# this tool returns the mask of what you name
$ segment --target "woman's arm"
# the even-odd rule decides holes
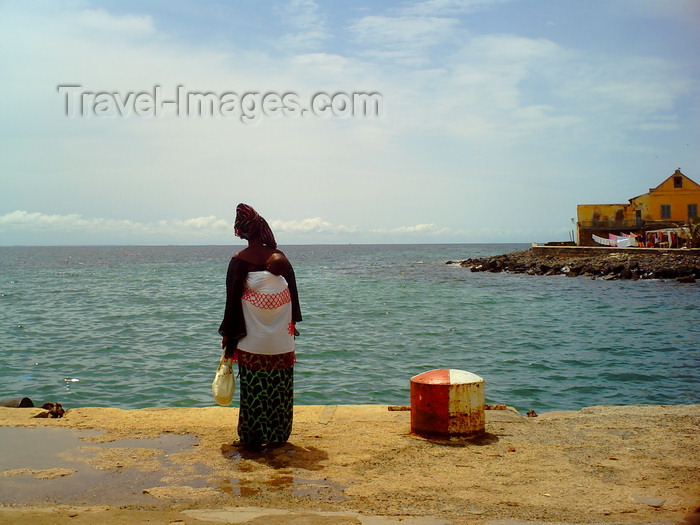
[[[230,348],[231,353],[235,350],[237,341],[246,336],[246,330],[242,307],[241,298],[247,273],[248,264],[234,256],[229,263],[226,280],[226,303],[224,317],[221,323],[219,330],[220,335],[224,338],[221,345]]]
[[[287,273],[285,271],[284,277],[288,284],[291,298],[292,306],[292,322],[296,324],[297,323],[302,321],[302,318],[299,300],[297,286],[294,271],[290,263]]]

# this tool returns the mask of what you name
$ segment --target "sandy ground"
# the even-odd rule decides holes
[[[295,407],[294,431],[289,443],[279,449],[253,454],[233,446],[237,408],[174,408],[127,410],[104,408],[69,409],[63,419],[35,419],[40,409],[0,408],[0,523],[107,523],[234,523],[269,524],[286,523],[383,525],[393,523],[434,525],[457,523],[515,524],[528,522],[575,523],[682,523],[700,504],[700,406],[597,406],[573,412],[554,412],[527,419],[513,410],[487,410],[486,436],[477,440],[445,443],[410,435],[410,413],[376,405]]]

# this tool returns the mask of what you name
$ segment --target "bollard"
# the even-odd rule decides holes
[[[17,408],[21,408],[34,407],[35,406],[30,398],[26,397],[18,397],[16,398],[9,398],[0,400],[0,406],[5,407]]]
[[[411,432],[419,436],[445,439],[450,438],[470,438],[483,436],[485,432],[484,399],[484,380],[475,374],[461,370],[451,369],[438,369],[413,376],[410,381],[411,415]]]

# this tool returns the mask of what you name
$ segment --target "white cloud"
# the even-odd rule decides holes
[[[76,240],[88,234],[101,236],[108,244],[115,234],[120,238],[124,236],[137,235],[150,241],[187,243],[188,242],[230,242],[233,235],[232,222],[213,216],[199,217],[184,219],[163,219],[151,222],[139,222],[123,219],[110,219],[98,217],[86,218],[78,214],[47,214],[17,210],[0,216],[0,234],[10,237],[19,232],[41,233],[44,238],[50,238],[54,234],[69,234]],[[441,228],[433,224],[421,224],[384,229],[363,229],[357,226],[347,226],[340,224],[334,224],[319,217],[313,217],[297,220],[269,220],[270,226],[278,238],[291,238],[299,242],[310,242],[315,235],[330,236],[351,240],[355,235],[366,240],[381,240],[388,235],[405,234],[425,236],[444,235],[451,231],[447,228]]]
[[[141,229],[139,225],[128,220],[94,219],[84,219],[80,214],[68,214],[64,215],[54,214],[45,214],[38,212],[29,212],[22,210],[17,210],[0,216],[0,227],[11,228],[27,228],[33,230],[51,230],[64,231],[87,230],[102,229],[107,230],[128,228],[132,230],[136,227]]]
[[[0,216],[0,246],[15,245],[40,245],[63,244],[68,245],[97,244],[233,244],[242,242],[234,236],[232,222],[215,216],[198,217],[183,219],[164,219],[146,222],[98,217],[84,217],[78,214],[49,214],[17,210]],[[387,228],[378,228],[336,224],[319,217],[312,217],[296,220],[271,219],[269,223],[279,243],[284,245],[299,244],[313,244],[318,242],[347,243],[417,242],[422,243],[457,242],[523,242],[567,239],[569,229],[562,227],[544,227],[538,228],[509,224],[495,224],[488,227],[452,228],[432,223],[425,223]]]
[[[326,25],[326,17],[314,0],[290,0],[279,9],[283,22],[292,30],[281,37],[279,44],[280,49],[298,51],[312,50],[317,48],[329,35]]]
[[[616,107],[621,112],[639,112],[644,116],[655,113],[673,111],[675,102],[679,97],[690,90],[691,86],[672,62],[646,57],[626,57],[622,59],[612,59],[607,64],[603,62],[595,71],[593,63],[588,66],[596,81],[590,85],[594,98],[604,104]]]
[[[623,0],[623,1],[604,3],[605,8],[610,11],[624,14],[626,16],[633,14],[656,21],[665,18],[674,19],[679,22],[683,23],[687,23],[695,29],[700,21],[700,4],[695,0],[677,0],[662,2],[655,0]]]
[[[480,61],[485,65],[494,60],[498,66],[505,64],[516,66],[520,75],[523,67],[531,65],[535,61],[552,59],[562,55],[563,51],[559,45],[549,39],[524,37],[512,34],[488,34],[473,38],[467,50],[468,54],[471,58],[479,57]]]
[[[351,71],[357,69],[357,64],[346,57],[337,54],[321,53],[303,53],[293,56],[290,60],[290,64],[292,68],[299,68],[311,75],[320,83],[330,80],[337,82]]]
[[[0,230],[5,234],[11,234],[17,231],[40,232],[46,235],[54,233],[70,233],[77,238],[85,234],[96,234],[140,235],[163,237],[174,237],[183,236],[189,238],[200,236],[210,237],[231,232],[231,223],[213,216],[184,219],[163,220],[147,223],[134,221],[126,219],[113,219],[97,217],[86,218],[79,214],[46,214],[39,212],[29,212],[22,210],[17,210],[0,216]]]
[[[698,154],[691,152],[697,120],[697,70],[671,38],[657,52],[603,41],[588,46],[581,31],[572,40],[563,34],[564,23],[585,24],[590,12],[575,5],[559,13],[556,29],[540,24],[524,2],[434,0],[397,6],[343,7],[307,1],[287,2],[274,19],[262,9],[245,10],[252,21],[236,20],[234,35],[228,20],[211,20],[219,10],[205,2],[196,10],[203,15],[184,30],[178,12],[145,5],[135,14],[122,14],[129,9],[76,9],[74,4],[13,7],[0,17],[0,64],[6,96],[0,101],[0,151],[3,229],[52,227],[70,230],[126,232],[120,239],[165,239],[169,242],[197,241],[230,242],[231,236],[230,203],[242,200],[291,220],[275,221],[275,232],[297,241],[373,239],[452,239],[481,234],[476,225],[487,223],[497,230],[524,221],[545,229],[553,213],[567,218],[578,197],[570,188],[606,187],[610,174],[626,172],[628,180],[647,176],[655,183],[659,165],[649,166],[650,150],[659,155],[663,175],[678,164],[691,166]],[[385,99],[383,119],[286,118],[266,119],[248,127],[235,118],[158,118],[68,119],[62,114],[63,100],[55,85],[79,82],[85,90],[134,91],[161,85],[165,96],[172,96],[178,83],[194,91],[296,91],[303,98],[318,91],[379,91]],[[66,215],[40,215],[34,222],[8,212],[15,209],[52,211]],[[94,219],[90,216],[123,217],[130,220]],[[514,12],[527,18],[521,26]]]
[[[655,58],[592,54],[564,47],[548,39],[530,38],[509,34],[490,34],[473,37],[445,60],[442,68],[411,73],[414,83],[404,88],[407,92],[412,86],[422,96],[421,101],[412,100],[408,94],[398,101],[401,112],[411,116],[402,121],[422,128],[429,127],[466,139],[469,144],[487,147],[531,140],[533,131],[556,142],[578,147],[601,140],[609,146],[618,147],[628,133],[638,130],[672,130],[676,121],[677,102],[697,89],[672,61]]]
[[[84,9],[72,14],[63,22],[69,24],[75,28],[90,31],[97,35],[108,33],[111,38],[120,36],[133,37],[141,37],[153,34],[155,31],[151,17],[146,15],[113,15],[102,9]]]
[[[513,0],[426,0],[407,5],[400,11],[406,14],[417,15],[427,15],[434,16],[440,14],[460,14],[471,13],[491,7],[506,2]]]
[[[450,40],[459,23],[458,19],[438,17],[400,16],[391,17],[374,15],[361,18],[350,26],[350,30],[354,33],[356,41],[362,45],[362,55],[371,58],[397,62],[402,65],[415,66],[423,64],[427,62],[426,54],[433,46]]]
[[[165,230],[177,231],[182,230],[193,232],[201,232],[210,235],[214,232],[229,232],[231,228],[231,222],[224,219],[220,219],[215,216],[211,215],[210,216],[193,218],[183,220],[175,219],[158,221],[158,225],[163,226]]]
[[[420,224],[409,226],[401,226],[389,229],[373,229],[372,232],[382,234],[421,234],[442,235],[451,232],[448,228],[442,228],[435,225],[435,224],[430,223],[428,224]]]
[[[320,217],[306,218],[308,219],[286,221],[282,220],[274,220],[270,221],[270,225],[273,231],[282,233],[299,234],[319,233],[323,234],[348,233],[352,233],[357,232],[357,228],[331,224]]]

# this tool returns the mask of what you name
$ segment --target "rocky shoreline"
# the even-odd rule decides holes
[[[700,255],[674,252],[644,253],[626,253],[614,252],[591,255],[586,253],[563,253],[556,251],[549,253],[543,253],[534,249],[482,258],[471,258],[460,261],[447,261],[447,264],[457,264],[474,272],[498,272],[521,273],[532,275],[565,275],[569,277],[585,276],[593,279],[600,278],[607,280],[622,279],[634,280],[643,279],[656,279],[673,280],[686,283],[694,283],[700,275]]]

